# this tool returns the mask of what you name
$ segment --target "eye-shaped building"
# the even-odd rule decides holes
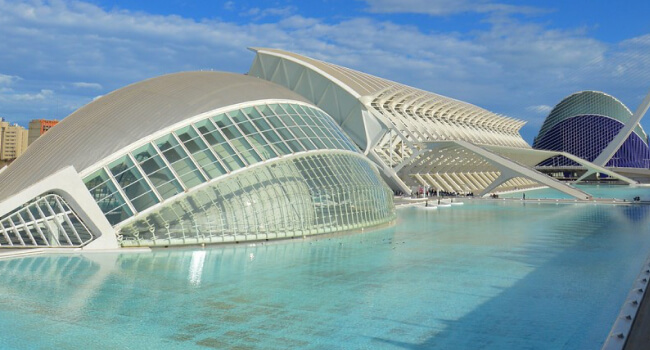
[[[110,248],[133,246],[158,246],[262,240],[358,229],[391,222],[395,216],[391,190],[383,182],[374,164],[363,155],[330,116],[300,96],[278,85],[245,75],[204,71],[171,74],[136,83],[108,94],[74,112],[34,143],[26,153],[0,174],[0,247],[65,247]]]

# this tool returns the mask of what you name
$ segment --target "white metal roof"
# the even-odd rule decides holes
[[[104,158],[155,132],[202,113],[242,102],[266,99],[286,99],[308,102],[301,96],[287,89],[264,80],[240,74],[206,71],[197,71],[171,74],[142,81],[117,90],[88,104],[71,114],[33,143],[25,153],[0,174],[0,201],[49,175],[71,165],[80,172]]]

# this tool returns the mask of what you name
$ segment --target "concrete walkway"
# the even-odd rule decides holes
[[[37,255],[45,253],[45,249],[39,248],[28,248],[24,249],[0,249],[0,260],[4,259],[8,259],[24,257]]]
[[[427,200],[431,203],[436,203],[438,198],[448,200],[453,198],[453,202],[463,202],[478,201],[482,202],[486,201],[499,202],[507,201],[527,203],[559,203],[572,204],[576,203],[587,204],[605,204],[628,205],[640,205],[638,204],[650,205],[649,201],[633,202],[616,199],[598,198],[593,198],[589,200],[567,199],[528,199],[524,200],[521,198],[501,198],[479,197],[466,197],[462,196],[454,197],[440,197],[418,198],[414,198],[395,196],[394,201],[395,206],[398,207],[407,206],[420,203],[424,204]]]
[[[646,350],[650,349],[650,293],[646,293],[638,311],[626,343],[623,349],[626,350]]]

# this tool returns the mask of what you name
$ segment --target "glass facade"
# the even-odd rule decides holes
[[[213,183],[163,205],[158,209],[130,222],[120,229],[118,240],[125,246],[146,246],[191,244],[268,239],[316,234],[361,228],[388,222],[395,217],[392,200],[392,192],[385,186],[371,164],[360,156],[348,154],[324,153],[298,157],[262,165]]]
[[[535,139],[534,148],[539,149],[567,152],[589,161],[596,159],[600,154],[615,137],[624,126],[622,122],[613,118],[597,115],[581,115],[568,118],[556,124],[542,135]],[[610,167],[650,168],[650,148],[636,133],[632,133],[605,166]],[[556,156],[542,162],[537,166],[571,166],[575,167],[580,165],[564,156]]]
[[[354,145],[325,113],[314,108],[297,104],[262,104],[221,113],[186,126],[146,144],[99,169],[84,179],[85,184],[111,224],[115,225],[171,197],[208,181],[253,164],[286,155],[315,150],[339,150],[358,151]]]
[[[33,200],[22,207],[4,216],[0,221],[0,247],[6,248],[64,247],[81,247],[93,240],[93,235],[71,209],[63,198],[55,194],[47,194]]]
[[[534,143],[538,143],[536,139],[542,137],[559,123],[565,120],[576,116],[583,115],[605,116],[616,120],[624,124],[632,117],[632,112],[621,102],[615,98],[602,92],[594,91],[582,91],[573,94],[565,98],[553,108],[549,114],[545,119],[543,124]],[[634,132],[641,140],[647,140],[647,136],[640,124],[635,127]]]
[[[120,156],[84,178],[84,183],[110,223],[115,226],[132,217],[137,217],[118,229],[122,245],[163,245],[255,239],[256,235],[267,235],[257,239],[338,231],[369,226],[390,221],[394,216],[391,193],[369,161],[359,154],[356,147],[328,115],[316,108],[294,103],[261,104],[217,114],[182,127]],[[161,203],[160,208],[148,211],[142,218],[136,215]],[[230,173],[250,166],[246,172]],[[206,182],[211,183],[191,191]]]

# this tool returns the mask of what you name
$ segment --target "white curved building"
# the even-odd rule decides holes
[[[395,218],[391,192],[381,179],[374,164],[366,158],[328,115],[302,97],[275,84],[238,74],[211,72],[186,72],[157,77],[119,89],[77,110],[36,141],[25,154],[0,174],[0,247],[62,247],[115,248],[119,246],[158,246],[245,241],[309,235],[368,227],[389,222]]]
[[[277,49],[253,48],[257,55],[249,71],[249,75],[263,78],[293,90],[331,115],[368,157],[382,169],[382,174],[393,189],[409,193],[415,188],[425,186],[449,192],[484,194],[544,185],[557,189],[580,199],[589,199],[591,196],[573,187],[555,180],[536,171],[534,166],[544,160],[562,153],[534,150],[520,137],[519,130],[526,122],[496,114],[470,104],[329,63]],[[565,155],[588,168],[620,178],[629,183],[634,182],[571,155]]]
[[[369,227],[391,222],[395,217],[391,188],[409,193],[414,188],[429,186],[441,191],[482,194],[541,185],[552,187],[580,199],[590,199],[588,194],[536,171],[533,167],[545,159],[561,155],[595,171],[634,182],[565,152],[534,150],[517,133],[524,123],[462,102],[317,60],[275,49],[255,49],[257,54],[248,75],[211,72],[188,72],[160,76],[119,89],[75,111],[29,147],[25,154],[0,173],[0,248],[33,247],[78,247],[103,249],[132,246],[159,246],[248,241],[301,236]]]

